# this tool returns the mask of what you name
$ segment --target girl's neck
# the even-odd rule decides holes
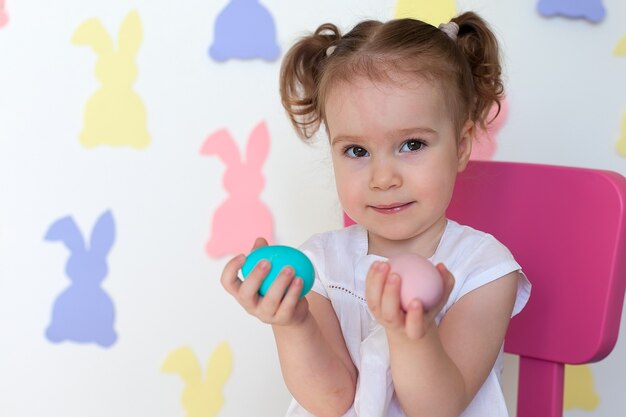
[[[372,254],[388,258],[392,256],[407,253],[413,253],[428,258],[432,257],[436,251],[446,228],[447,222],[447,218],[444,215],[426,230],[417,236],[404,240],[389,240],[377,235],[372,235],[368,230],[368,254]]]

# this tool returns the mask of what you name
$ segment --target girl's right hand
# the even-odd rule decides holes
[[[303,282],[301,278],[295,277],[293,267],[284,267],[263,297],[258,293],[259,289],[271,266],[268,261],[264,260],[258,263],[243,281],[239,279],[238,274],[246,259],[245,255],[241,254],[230,260],[224,268],[221,278],[221,282],[223,286],[249,314],[256,317],[263,322],[274,325],[291,325],[301,323],[309,313],[308,303],[305,297],[300,298]],[[253,250],[263,246],[267,246],[267,241],[262,238],[257,238]]]

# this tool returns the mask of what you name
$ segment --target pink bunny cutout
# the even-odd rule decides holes
[[[271,244],[273,240],[273,221],[271,213],[267,205],[260,200],[260,195],[266,183],[262,173],[262,167],[268,156],[270,143],[268,130],[265,122],[260,122],[252,131],[247,142],[245,160],[241,156],[235,141],[227,129],[220,129],[206,138],[200,150],[201,155],[217,155],[226,166],[223,182],[224,188],[228,193],[228,197],[218,208],[213,216],[211,236],[205,247],[205,251],[210,257],[217,258],[227,255],[248,252],[257,237],[265,237]]]
[[[508,114],[509,108],[507,99],[505,97],[501,102],[500,112],[496,115],[498,108],[494,103],[490,110],[487,119],[488,123],[486,129],[479,128],[476,133],[476,137],[472,145],[471,160],[492,160],[497,148],[496,136],[503,126]]]
[[[0,28],[1,28],[7,24],[9,19],[8,15],[5,8],[5,0],[0,0]]]

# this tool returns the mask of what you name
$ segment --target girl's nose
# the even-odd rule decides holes
[[[392,159],[377,159],[372,158],[371,165],[370,189],[385,190],[400,186],[402,182],[401,176],[394,160]]]

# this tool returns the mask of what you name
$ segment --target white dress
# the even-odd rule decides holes
[[[394,393],[389,362],[388,346],[384,328],[373,319],[367,307],[365,296],[365,278],[370,266],[374,261],[387,259],[376,255],[367,255],[368,245],[367,231],[358,224],[341,229],[314,235],[299,248],[308,255],[315,267],[316,275],[313,290],[330,300],[338,318],[347,347],[353,361],[359,372],[355,401],[344,417],[405,417]],[[436,319],[437,324],[454,303],[467,293],[483,285],[521,268],[507,248],[490,235],[449,220],[436,251],[430,259],[435,265],[442,261],[455,277],[455,285],[448,301]],[[500,380],[503,353],[502,348],[495,364],[480,390],[460,417],[508,417]],[[529,299],[531,285],[522,272],[518,285],[517,296],[512,315],[518,314]],[[287,417],[312,417],[294,399],[287,412]]]

